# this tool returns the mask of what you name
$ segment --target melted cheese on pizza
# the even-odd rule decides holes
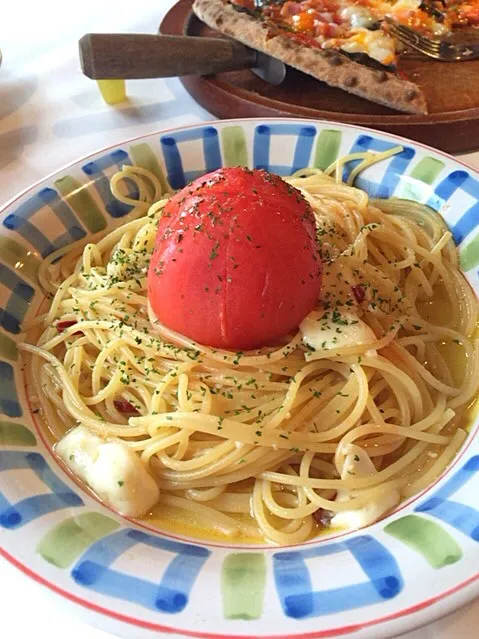
[[[292,0],[237,0],[231,0],[233,3],[261,13],[261,17],[271,26],[283,29],[292,38],[310,46],[328,49],[340,49],[349,54],[365,54],[383,65],[390,66],[394,65],[402,45],[388,33],[388,26],[384,21],[385,15],[430,37],[442,37],[459,28],[479,26],[479,0],[472,0],[468,2],[455,2],[451,0],[370,0],[303,0],[299,2]]]

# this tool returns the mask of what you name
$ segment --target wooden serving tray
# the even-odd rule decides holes
[[[181,78],[182,83],[190,94],[206,109],[219,118],[252,117],[302,117],[333,120],[386,131],[422,142],[451,153],[470,151],[479,149],[479,60],[456,63],[446,63],[411,55],[401,61],[401,70],[423,87],[430,113],[426,115],[408,115],[373,103],[320,82],[305,74],[289,68],[285,81],[279,86],[273,86],[263,81],[249,70],[245,70],[223,73],[213,76],[190,76]],[[168,13],[160,26],[161,34],[207,36],[222,36],[197,19],[191,10],[192,0],[180,0]]]

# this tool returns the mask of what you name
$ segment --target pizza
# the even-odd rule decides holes
[[[193,6],[194,13],[209,26],[254,48],[279,59],[291,66],[333,86],[400,111],[418,114],[427,114],[427,104],[421,86],[397,70],[397,62],[403,50],[402,44],[390,34],[386,17],[408,26],[429,37],[445,37],[459,29],[479,27],[479,0],[460,2],[452,0],[303,0],[298,2],[293,0],[195,0]]]

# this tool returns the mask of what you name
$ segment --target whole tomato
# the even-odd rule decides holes
[[[200,343],[214,347],[237,350],[246,350],[273,344],[295,329],[317,302],[321,287],[321,263],[318,252],[314,214],[311,207],[302,194],[279,177],[264,171],[235,167],[221,169],[197,179],[172,197],[165,207],[158,229],[156,243],[148,274],[148,297],[153,312],[164,325]]]

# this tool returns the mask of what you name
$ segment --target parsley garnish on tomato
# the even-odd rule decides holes
[[[215,347],[237,350],[245,350],[273,344],[295,329],[317,302],[321,286],[321,263],[318,253],[313,210],[301,193],[277,176],[264,171],[236,167],[221,169],[199,178],[179,192],[166,205],[158,229],[156,243],[148,274],[148,295],[151,308],[160,321],[170,328],[200,343]]]

